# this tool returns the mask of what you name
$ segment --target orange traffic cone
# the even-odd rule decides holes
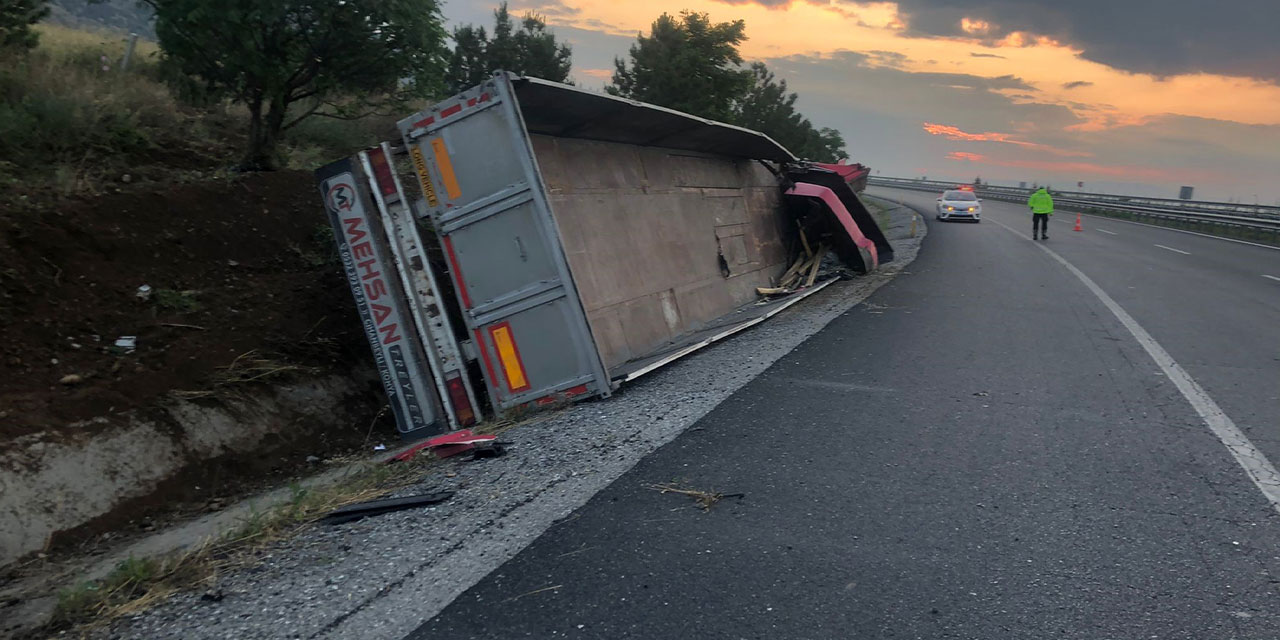
[[[1081,214],[1078,213],[1076,222],[1073,231],[1079,232],[1083,231],[1082,225]]]

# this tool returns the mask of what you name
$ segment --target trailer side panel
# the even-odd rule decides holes
[[[766,286],[787,267],[784,240],[791,231],[780,214],[780,190],[777,179],[759,163],[745,159],[619,143],[533,135],[533,145],[568,259],[603,359],[608,369],[649,355],[657,348],[691,332],[757,298],[756,287]]]

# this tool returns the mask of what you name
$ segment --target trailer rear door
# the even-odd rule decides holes
[[[581,394],[609,395],[611,387],[566,260],[509,75],[503,74],[468,92],[402,121],[399,125],[419,176],[427,211],[442,241],[468,329],[474,336],[486,371],[491,400],[497,410]]]

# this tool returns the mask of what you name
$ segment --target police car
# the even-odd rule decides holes
[[[937,200],[937,219],[945,221],[956,220],[963,220],[975,222],[980,222],[982,206],[981,201],[970,188],[962,188],[954,190],[946,190]]]

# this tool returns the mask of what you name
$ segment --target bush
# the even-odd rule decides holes
[[[139,66],[129,73],[121,73],[112,60],[123,54],[123,43],[111,42],[110,37],[43,25],[39,48],[25,55],[7,55],[0,62],[0,155],[8,164],[5,172],[18,174],[40,166],[63,163],[84,163],[87,159],[134,153],[150,149],[183,120],[166,89],[146,76],[143,70],[154,62],[146,60],[145,46],[135,57]],[[108,55],[115,48],[117,56]]]
[[[397,117],[376,115],[354,120],[345,120],[315,117],[302,121],[286,133],[286,164],[291,168],[311,170],[359,150],[373,146],[385,140],[399,138],[395,125]]]

